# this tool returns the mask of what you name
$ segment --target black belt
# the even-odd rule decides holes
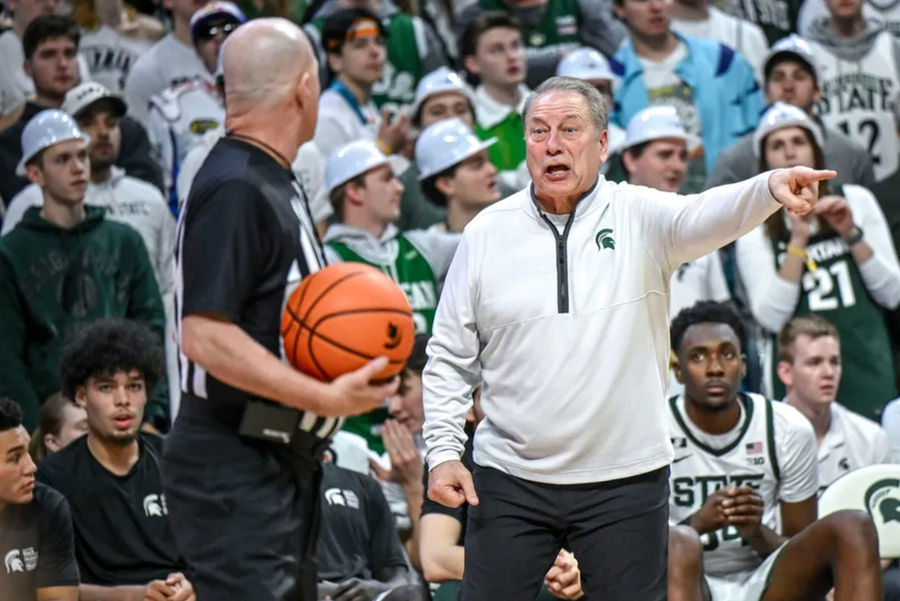
[[[237,432],[240,425],[247,405],[243,403],[216,401],[201,398],[189,393],[183,393],[178,415],[207,421],[213,421]],[[318,464],[324,451],[328,448],[331,439],[324,439],[302,430],[298,429],[292,433],[290,444],[279,444],[243,437],[242,439],[262,444],[276,452],[280,456],[305,465]]]

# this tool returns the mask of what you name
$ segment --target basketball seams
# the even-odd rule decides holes
[[[312,311],[325,297],[339,285],[344,282],[357,276],[366,274],[366,270],[361,270],[343,276],[331,283],[319,293],[316,299],[309,306],[301,321],[305,322]]]

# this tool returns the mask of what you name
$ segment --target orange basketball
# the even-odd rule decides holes
[[[388,356],[389,364],[375,379],[386,379],[401,372],[412,351],[415,333],[411,307],[404,293],[390,277],[374,267],[361,263],[347,262],[329,266],[305,278],[288,299],[281,321],[281,332],[286,357],[295,368],[322,381],[330,381],[342,374],[358,369],[377,356]]]

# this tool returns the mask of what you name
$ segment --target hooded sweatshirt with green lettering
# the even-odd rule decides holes
[[[62,228],[42,218],[39,208],[28,209],[18,227],[0,239],[0,397],[8,397],[19,403],[25,414],[25,426],[31,431],[37,426],[41,402],[61,389],[59,372],[62,349],[81,328],[102,317],[120,317],[145,322],[163,341],[164,313],[161,297],[146,248],[139,234],[129,226],[104,219],[105,208],[87,207],[85,220],[70,228]],[[168,414],[167,387],[163,380],[145,409],[145,421]]]

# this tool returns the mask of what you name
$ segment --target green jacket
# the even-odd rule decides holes
[[[25,427],[31,431],[37,426],[41,402],[60,389],[60,363],[62,348],[82,327],[99,318],[120,317],[143,321],[158,333],[162,344],[165,320],[162,301],[145,246],[139,234],[129,226],[104,219],[105,208],[86,207],[86,219],[70,229],[59,228],[40,217],[40,208],[29,209],[18,226],[0,240],[0,394],[19,403],[25,415]],[[168,416],[167,386],[161,385],[147,403],[144,420]]]

